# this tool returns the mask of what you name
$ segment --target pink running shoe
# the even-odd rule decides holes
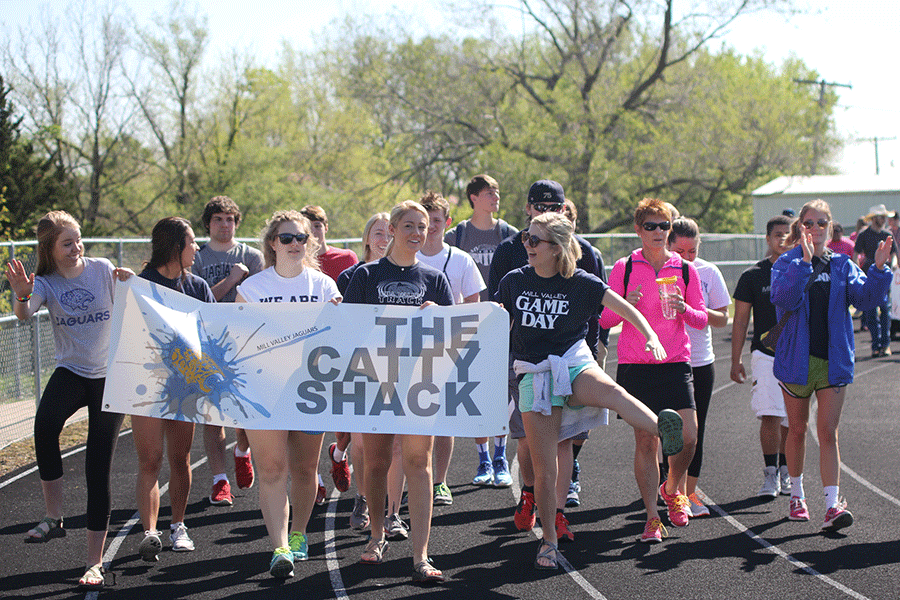
[[[669,494],[665,491],[666,483],[665,481],[660,485],[659,494],[667,504],[669,520],[674,527],[684,527],[689,524],[690,508],[690,501],[687,497],[676,490],[675,494]]]
[[[654,518],[647,521],[644,531],[639,540],[644,543],[661,543],[664,537],[668,536],[667,531],[660,519]]]
[[[789,520],[798,521],[809,521],[810,517],[805,499],[806,498],[791,497],[790,502],[790,509]]]
[[[853,516],[850,512],[846,510],[847,503],[842,498],[836,506],[829,508],[826,514],[824,522],[821,529],[825,531],[835,531],[849,526],[853,524]]]

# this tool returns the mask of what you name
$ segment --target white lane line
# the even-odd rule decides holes
[[[851,589],[821,573],[757,535],[722,509],[698,487],[695,491],[701,500],[734,527],[752,539],[765,549],[788,561],[801,569],[805,572],[819,579],[825,583],[843,592],[849,596],[858,600],[869,600],[867,597]]]
[[[349,598],[344,584],[341,575],[339,562],[336,554],[335,539],[335,521],[337,504],[340,494],[337,488],[333,488],[326,511],[324,534],[324,544],[326,560],[326,566],[334,593],[337,600],[344,600]]]
[[[0,489],[1,489],[12,483],[37,471],[38,468],[35,462],[35,466],[11,478],[0,483]],[[86,449],[86,444],[82,444],[82,445],[61,455],[61,458],[65,459]],[[131,429],[121,431],[117,436],[121,437],[132,432]]]
[[[580,574],[562,554],[558,553],[558,563],[577,584],[594,600],[607,600],[607,598]],[[512,482],[510,489],[516,504],[519,499],[517,494],[521,488],[518,478],[518,462],[516,456],[509,465]],[[537,539],[543,538],[543,532],[541,527],[536,526],[531,530]]]

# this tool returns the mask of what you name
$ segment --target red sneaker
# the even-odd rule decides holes
[[[222,480],[213,485],[211,494],[209,497],[209,501],[212,505],[223,506],[232,506],[233,502],[229,482],[226,480]]]
[[[317,492],[315,500],[315,504],[320,506],[325,504],[326,497],[327,493],[326,489],[323,485],[319,484],[317,488]]]
[[[674,527],[684,527],[689,524],[690,506],[690,500],[684,495],[677,491],[673,494],[667,494],[665,490],[666,484],[665,480],[660,486],[659,494],[667,504],[669,520]]]
[[[332,443],[329,447],[328,452],[331,463],[331,476],[335,486],[340,492],[346,492],[350,486],[351,477],[349,465],[346,454],[341,462],[336,462],[333,457],[336,443]]]
[[[574,541],[574,535],[569,528],[569,523],[563,512],[557,511],[556,516],[556,523],[555,523],[558,542],[570,542]]]
[[[254,472],[252,464],[251,456],[249,453],[247,456],[241,457],[234,454],[236,483],[240,489],[246,489],[252,487],[254,480]]]
[[[514,522],[517,529],[521,531],[529,531],[534,528],[536,521],[536,505],[533,493],[523,490],[521,493],[520,500],[517,506],[514,517]]]

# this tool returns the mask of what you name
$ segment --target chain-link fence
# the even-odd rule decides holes
[[[44,386],[55,367],[53,337],[50,320],[44,309],[27,322],[19,322],[15,316],[0,317],[0,448],[31,435],[34,411]],[[741,272],[765,255],[765,239],[759,235],[703,234],[700,255],[721,268],[729,290],[733,290]],[[96,257],[106,257],[116,265],[128,267],[138,273],[150,254],[149,239],[84,239],[86,255]],[[588,234],[586,236],[602,253],[608,271],[617,259],[627,255],[639,244],[635,234]],[[5,243],[8,259],[17,258],[23,262],[28,273],[33,272],[36,264],[36,241]],[[361,239],[330,240],[329,244],[351,248],[361,256]],[[1,288],[6,305],[3,309],[9,315],[14,297],[4,278]],[[256,245],[256,239],[243,239],[247,244]],[[83,411],[74,418],[84,418]]]

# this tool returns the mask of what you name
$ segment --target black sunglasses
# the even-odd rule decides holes
[[[303,233],[291,234],[293,233],[283,233],[279,234],[276,234],[281,244],[285,245],[289,245],[295,240],[302,244],[306,243],[309,237],[309,234]]]
[[[535,235],[531,235],[526,231],[521,231],[522,243],[535,249],[541,242],[545,242],[552,245],[556,245],[556,243],[552,241],[542,239]]]
[[[558,203],[552,203],[548,204],[544,203],[533,203],[532,205],[535,210],[540,213],[551,212],[561,212],[564,204]]]
[[[650,232],[655,230],[658,228],[664,231],[668,231],[671,227],[671,223],[668,221],[658,223],[652,222],[643,222],[642,226],[644,230]]]
[[[811,220],[807,220],[803,221],[802,225],[807,229],[811,229],[814,225],[818,225],[822,229],[826,229],[830,221],[824,218],[821,218],[816,221]]]

